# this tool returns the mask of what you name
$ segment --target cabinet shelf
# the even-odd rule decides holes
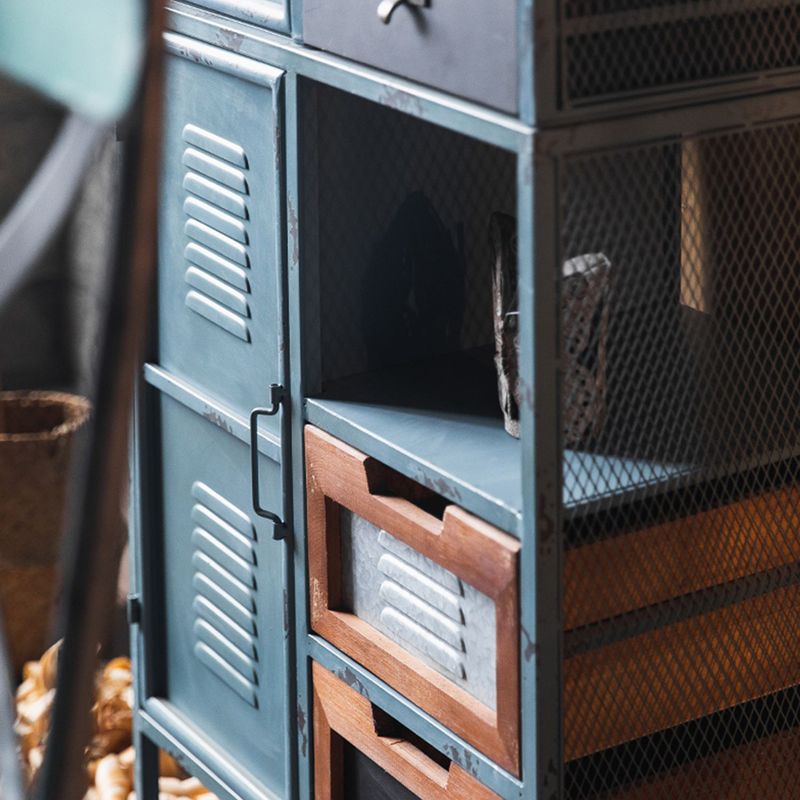
[[[493,367],[482,352],[451,355],[399,367],[356,375],[330,382],[320,396],[306,400],[306,420],[352,444],[505,530],[518,534],[522,511],[521,444],[505,432],[498,404]],[[564,450],[563,503],[571,515],[664,491],[697,471],[688,465]]]
[[[496,396],[492,367],[474,356],[458,354],[411,365],[373,372],[337,380],[327,385],[323,396],[306,400],[306,416],[309,422],[344,440],[501,528],[513,533],[519,533],[522,505],[521,450],[519,442],[505,432]]]

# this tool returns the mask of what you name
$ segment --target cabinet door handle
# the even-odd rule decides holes
[[[258,433],[258,416],[273,416],[277,414],[285,397],[284,387],[273,383],[270,387],[270,407],[256,408],[251,411],[250,418],[250,443],[252,502],[254,512],[259,516],[272,521],[274,526],[273,539],[278,540],[286,539],[287,526],[284,520],[277,514],[262,507],[260,497]],[[281,457],[281,471],[283,472],[284,457]],[[285,483],[282,479],[282,492]]]
[[[394,13],[397,8],[405,4],[413,7],[422,8],[426,8],[430,6],[430,0],[382,0],[377,9],[377,13],[380,20],[385,24],[389,24]]]

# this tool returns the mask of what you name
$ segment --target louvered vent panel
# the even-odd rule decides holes
[[[202,482],[194,482],[192,489],[194,503],[191,514],[194,527],[192,534],[193,556],[194,620],[193,627],[195,656],[251,706],[258,707],[257,647],[255,553],[256,532],[250,517]]]
[[[250,265],[247,198],[249,194],[247,154],[241,146],[192,124],[183,128],[184,149],[182,162],[186,169],[183,181],[186,243],[184,254],[187,264],[185,279],[187,286],[185,301],[187,307],[228,333],[246,342],[251,342],[250,321],[251,317],[249,269]]]
[[[438,564],[360,516],[342,509],[343,584],[345,604],[347,608],[490,707],[496,706],[495,646],[496,634],[495,608],[493,601]]]

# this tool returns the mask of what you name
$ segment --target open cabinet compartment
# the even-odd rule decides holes
[[[565,772],[570,800],[626,796],[659,798],[693,780],[697,787],[678,796],[718,796],[714,764],[734,763],[737,756],[722,754],[734,746],[751,769],[760,741],[796,724],[800,666],[795,656],[800,551],[797,546],[800,500],[797,492],[800,386],[795,354],[800,352],[800,237],[791,217],[800,195],[800,124],[795,120],[750,124],[706,134],[662,136],[661,141],[564,156],[561,174],[561,244],[564,258],[600,249],[609,261],[610,281],[602,363],[590,364],[595,376],[602,370],[602,424],[563,450],[563,616],[564,622],[563,703]],[[782,796],[792,792],[786,773],[762,766],[745,784],[760,790],[731,796]],[[579,395],[562,391],[562,417]],[[783,747],[784,734],[762,748]]]
[[[300,93],[302,139],[309,160],[304,171],[301,233],[304,268],[317,271],[318,281],[308,280],[310,296],[306,297],[306,359],[317,378],[308,384],[308,420],[366,449],[366,436],[382,451],[375,453],[412,477],[437,484],[437,490],[507,530],[516,530],[521,505],[520,450],[517,440],[504,431],[493,359],[492,250],[489,239],[492,213],[514,214],[516,199],[516,155],[392,108],[305,80]]]

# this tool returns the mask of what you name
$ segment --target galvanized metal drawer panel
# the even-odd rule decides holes
[[[160,580],[163,584],[164,653],[149,647],[150,657],[159,661],[151,666],[165,688],[165,699],[228,757],[268,789],[282,796],[285,788],[285,736],[288,699],[286,695],[284,608],[284,543],[272,540],[271,525],[252,514],[248,475],[249,453],[247,445],[169,396],[160,395],[163,566]],[[262,494],[272,507],[280,507],[280,466],[262,454],[261,459]]]
[[[342,543],[342,584],[344,605],[391,639],[404,647],[492,709],[496,709],[496,608],[493,600],[454,574],[357,514],[342,508],[340,524]]]
[[[265,402],[270,383],[283,383],[281,349],[282,328],[281,181],[279,166],[280,88],[282,72],[206,46],[208,62],[220,61],[216,69],[174,54],[168,58],[160,225],[159,312],[159,358],[162,366],[222,401],[224,405],[243,415]],[[279,420],[273,417],[264,425],[279,436]]]
[[[517,3],[512,0],[433,0],[428,8],[416,8],[404,3],[395,11],[389,24],[382,23],[377,14],[379,0],[305,0],[303,7],[303,35],[306,43],[511,113],[517,110]]]

